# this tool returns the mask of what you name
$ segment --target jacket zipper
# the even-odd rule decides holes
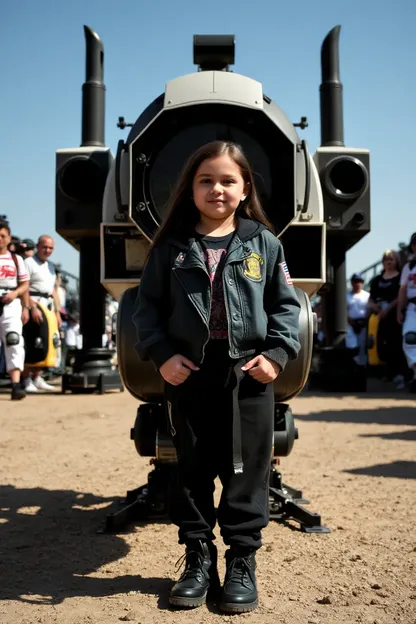
[[[227,323],[230,328],[230,314],[224,281],[224,275],[226,266],[230,265],[236,262],[243,260],[251,254],[251,250],[247,245],[240,241],[240,244],[232,250],[233,252],[242,244],[245,255],[237,260],[229,262],[227,256],[224,264],[222,277],[224,294],[224,299],[227,317]],[[194,264],[188,267],[181,267],[182,270],[186,270],[186,268],[200,268],[208,278],[210,289],[209,311],[211,310],[212,300],[212,283],[206,268],[205,264],[201,263],[202,264]],[[205,355],[205,348],[209,341],[210,334],[209,327],[198,307],[194,306],[195,307],[205,326],[208,334],[207,339],[203,345],[202,350],[202,358],[201,363],[203,362]],[[187,291],[178,274],[175,267],[172,269],[185,291]],[[228,331],[228,344],[232,352],[234,347],[231,343],[231,335]],[[240,305],[241,307],[241,300]]]
[[[224,299],[227,317],[228,328],[230,328],[230,314],[228,301],[227,290],[225,284],[225,270],[228,265],[232,265],[245,259],[251,253],[251,249],[242,243],[246,255],[239,259],[234,261],[225,261],[223,269],[222,279],[223,283]],[[231,333],[232,332],[228,331],[228,341],[230,349],[233,354],[234,351],[234,346],[231,342]],[[232,278],[236,286],[236,281],[235,276],[233,271]],[[240,306],[242,309],[241,301],[240,299]]]
[[[231,342],[230,321],[230,316],[228,300],[227,291],[225,285],[225,272],[226,264],[223,269],[222,279],[223,283],[224,299],[226,312],[227,316],[228,336],[228,342],[230,349],[231,352],[235,351],[234,350],[234,344],[233,346]]]
[[[203,361],[205,354],[205,348],[209,341],[210,333],[209,329],[209,325],[204,318],[198,307],[194,306],[202,320],[207,330],[208,335],[206,340],[202,348],[202,356],[201,365]],[[198,268],[201,268],[208,278],[210,287],[209,309],[211,309],[212,301],[212,286],[210,278],[208,273],[204,267],[198,265],[194,265]],[[187,292],[186,288],[182,282],[175,268],[173,268],[174,273],[183,288]],[[194,268],[193,266],[189,268]]]

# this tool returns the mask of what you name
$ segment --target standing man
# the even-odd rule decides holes
[[[409,367],[413,373],[413,378],[410,384],[410,392],[416,392],[416,231],[411,237],[408,249],[411,255],[409,261],[403,268],[400,280],[400,287],[397,304],[397,321],[402,325],[403,349]]]
[[[19,400],[25,398],[26,394],[20,385],[20,376],[23,371],[25,354],[22,333],[22,306],[20,298],[26,295],[29,284],[29,278],[26,271],[23,259],[19,256],[11,253],[8,249],[11,242],[11,233],[8,223],[0,220],[0,342],[3,346],[6,365],[6,369],[10,377],[12,384],[11,400]]]
[[[350,349],[358,349],[358,353],[353,357],[356,364],[364,369],[367,364],[367,331],[368,309],[368,302],[370,297],[370,293],[363,289],[364,284],[364,280],[361,274],[356,273],[351,276],[351,290],[347,295],[347,306],[348,324],[346,338],[346,347]]]
[[[59,310],[60,306],[55,268],[48,260],[54,250],[54,242],[53,238],[47,235],[43,235],[38,240],[36,248],[36,253],[31,257],[25,258],[25,265],[30,281],[28,308],[32,320],[38,323],[42,322],[42,315],[36,303],[40,303],[51,310],[55,310],[57,318],[58,328],[60,328],[62,323]],[[47,384],[41,376],[41,370],[34,369],[31,378],[29,371],[25,371],[25,384],[26,392],[36,392],[39,390],[54,390],[53,386]]]

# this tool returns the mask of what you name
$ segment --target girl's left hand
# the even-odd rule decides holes
[[[272,382],[277,378],[281,371],[280,365],[274,361],[262,355],[259,355],[254,358],[244,365],[241,370],[245,371],[249,371],[249,375],[253,377],[257,381],[264,384]]]

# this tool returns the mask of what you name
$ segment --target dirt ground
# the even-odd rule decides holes
[[[292,403],[300,436],[291,455],[280,462],[285,482],[302,489],[312,511],[319,512],[330,534],[307,534],[299,531],[297,523],[270,523],[264,533],[264,546],[258,554],[259,609],[249,615],[223,616],[214,603],[191,611],[170,610],[166,597],[177,574],[174,566],[184,550],[177,542],[176,527],[164,522],[142,523],[129,532],[113,535],[100,533],[106,515],[126,492],[146,482],[150,458],[140,458],[128,436],[138,404],[127,392],[96,396],[48,395],[30,396],[23,402],[10,402],[7,394],[0,394],[0,623],[115,624],[120,621],[135,624],[182,624],[193,621],[206,624],[235,619],[262,624],[347,624],[357,622],[373,624],[416,623],[416,542],[415,538],[416,498],[416,403],[414,395],[388,393],[334,397],[304,393]],[[224,573],[223,547],[220,543],[220,575]]]

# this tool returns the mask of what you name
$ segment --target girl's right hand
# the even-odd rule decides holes
[[[192,370],[196,371],[200,369],[185,357],[179,354],[176,354],[164,363],[159,370],[164,380],[174,386],[180,385],[187,379]]]

